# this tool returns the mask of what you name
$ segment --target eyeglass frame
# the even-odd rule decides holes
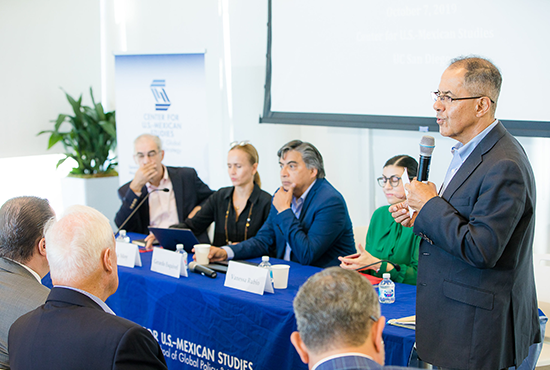
[[[446,94],[441,94],[441,92],[439,91],[435,91],[430,93],[434,102],[437,102],[438,100],[443,103],[446,103],[445,99],[449,99],[449,103],[451,103],[454,101],[466,100],[482,98],[488,98],[491,102],[491,103],[495,104],[495,103],[490,97],[486,96],[475,96],[458,98],[454,98]]]
[[[230,150],[236,147],[237,146],[245,146],[251,143],[249,140],[245,140],[241,141],[234,141],[229,144],[230,148]]]
[[[392,188],[398,186],[402,178],[395,175],[393,175],[388,178],[383,175],[383,176],[380,177],[376,179],[380,187],[384,187],[388,182],[389,181]],[[393,181],[390,179],[395,178],[398,180]]]
[[[369,317],[372,321],[373,319],[373,322],[377,322],[380,318],[381,317],[376,318],[374,315],[370,315]],[[384,341],[381,337],[381,344],[384,345]]]

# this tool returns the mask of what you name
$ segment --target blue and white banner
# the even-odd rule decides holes
[[[208,135],[205,86],[204,53],[193,54],[125,55],[115,55],[116,106],[119,173],[120,185],[133,179],[137,166],[133,158],[133,140],[142,133],[149,133],[157,135],[161,138],[165,152],[164,164],[171,166],[185,166],[195,168],[203,181],[208,183]]]

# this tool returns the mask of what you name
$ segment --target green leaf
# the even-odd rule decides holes
[[[116,172],[113,168],[117,165],[116,156],[109,157],[116,149],[116,118],[115,111],[105,112],[101,103],[96,103],[91,87],[90,94],[93,103],[92,107],[82,105],[82,94],[77,101],[69,94],[63,91],[75,114],[74,116],[66,114],[59,114],[56,120],[52,120],[54,130],[43,130],[36,135],[50,133],[48,149],[61,141],[66,157],[58,162],[58,167],[68,158],[72,158],[77,162],[77,166],[71,170],[71,174],[78,175],[92,176],[97,173]],[[66,132],[58,132],[64,122],[68,122],[70,130]]]
[[[55,131],[51,130],[42,130],[44,131],[40,131],[36,136],[37,136],[41,135],[45,133],[52,133]]]
[[[95,105],[95,110],[97,114],[98,118],[98,120],[102,121],[106,120],[106,117],[102,104],[100,103],[96,104]]]
[[[116,127],[110,122],[104,121],[100,121],[99,123],[103,130],[108,133],[111,137],[115,138],[116,136]]]
[[[86,120],[90,121],[90,119],[94,122],[101,120],[96,110],[91,108],[87,106],[84,106],[82,107],[85,114],[83,115],[83,119]]]
[[[63,139],[63,135],[53,131],[49,139],[48,145],[48,149],[52,148],[53,146]]]
[[[82,95],[81,94],[78,101],[75,101],[69,94],[65,92],[66,97],[69,102],[71,105],[75,114],[77,117],[81,117],[82,113],[81,108]]]
[[[66,157],[58,161],[57,166],[56,164],[56,169],[70,157],[68,156],[66,156]]]
[[[93,95],[93,91],[91,86],[90,88],[90,94],[92,102],[92,104],[95,106],[96,105],[95,100]]]
[[[66,114],[59,114],[59,115],[56,121],[54,128],[55,131],[58,131],[61,125],[65,120],[67,116]]]

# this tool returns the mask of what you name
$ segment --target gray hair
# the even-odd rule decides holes
[[[21,263],[25,263],[29,261],[33,255],[36,246],[38,242],[43,236],[45,224],[56,215],[50,206],[48,200],[32,196],[23,196],[10,199],[5,202],[0,209],[0,257],[5,257]]]
[[[371,320],[380,318],[380,308],[377,295],[373,287],[365,278],[355,271],[344,270],[338,267],[330,267],[310,277],[300,289],[294,300],[294,310],[300,335],[306,347],[314,353],[320,353],[348,346],[358,346],[363,344],[368,337],[372,324]]]
[[[98,263],[104,250],[109,248],[116,253],[113,232],[108,219],[98,211],[90,207],[79,205],[68,208],[63,216],[57,221],[51,220],[46,227],[46,252],[50,267],[50,273],[53,280],[60,282],[70,282],[79,281],[89,276],[100,267]]]
[[[449,68],[464,68],[466,71],[464,78],[464,86],[469,93],[476,96],[488,96],[494,103],[491,108],[491,113],[495,113],[502,83],[502,77],[500,72],[496,66],[487,59],[473,55],[462,56],[452,59]]]
[[[325,178],[324,162],[322,156],[315,146],[307,142],[303,142],[299,140],[294,140],[289,142],[284,145],[278,150],[277,155],[279,159],[283,159],[287,152],[293,150],[299,152],[302,156],[302,158],[305,163],[307,168],[310,169],[314,168],[317,169],[317,178]]]
[[[134,141],[134,147],[136,143],[142,139],[148,139],[154,141],[157,147],[159,152],[162,151],[162,142],[159,136],[147,133],[146,133],[139,135]]]

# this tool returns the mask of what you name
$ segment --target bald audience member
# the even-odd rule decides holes
[[[46,227],[47,256],[50,264],[53,287],[45,304],[21,317],[12,326],[9,333],[10,364],[14,370],[48,369],[166,369],[166,364],[160,347],[150,332],[144,328],[128,320],[117,317],[105,303],[106,299],[116,291],[118,286],[117,261],[114,236],[107,218],[94,209],[84,206],[72,206],[58,222],[52,221]]]
[[[45,241],[43,234],[45,224],[55,215],[47,200],[30,196],[9,199],[0,209],[0,305],[1,309],[0,320],[0,369],[10,369],[7,344],[9,328],[17,318],[44,303],[50,290],[41,284],[41,280],[49,271],[45,248]]]
[[[297,322],[298,331],[291,334],[291,341],[304,363],[308,363],[309,369],[321,370],[390,369],[406,369],[401,367],[383,366],[385,357],[384,345],[382,334],[385,324],[385,318],[380,315],[380,308],[377,295],[371,284],[357,272],[342,269],[338,267],[330,267],[312,276],[300,289],[294,301],[294,310]]]

